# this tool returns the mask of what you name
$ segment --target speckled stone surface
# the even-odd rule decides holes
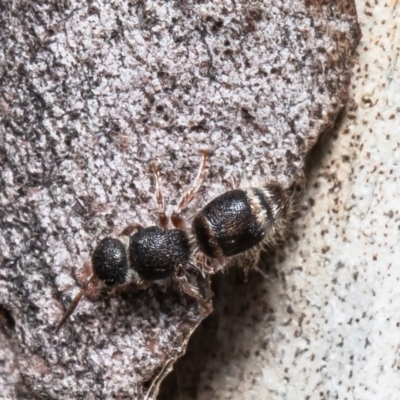
[[[321,133],[329,127],[347,100],[350,56],[360,36],[352,0],[320,2],[283,0],[274,2],[125,2],[104,0],[87,4],[78,1],[29,3],[13,0],[2,5],[0,16],[0,114],[0,206],[0,302],[15,319],[13,350],[17,356],[21,381],[17,393],[33,393],[40,398],[80,397],[89,394],[98,398],[144,398],[155,377],[184,351],[187,339],[203,317],[195,303],[178,292],[174,285],[159,285],[124,298],[104,296],[96,302],[85,300],[57,337],[53,329],[82,283],[80,272],[99,238],[116,233],[133,221],[149,226],[156,221],[149,162],[155,159],[160,166],[168,211],[193,178],[199,163],[199,149],[210,149],[211,168],[203,194],[187,209],[187,219],[203,204],[244,178],[275,179],[283,185],[303,185],[304,157]]]
[[[299,217],[294,224],[293,234],[286,246],[268,260],[270,281],[261,282],[257,275],[252,276],[247,284],[235,280],[233,274],[219,281],[215,320],[209,325],[208,344],[196,351],[207,351],[208,359],[204,359],[193,387],[182,385],[169,399],[275,399],[395,400],[400,398],[400,252],[399,248],[400,228],[400,77],[399,73],[400,5],[397,1],[381,1],[372,2],[356,1],[362,36],[356,55],[358,60],[353,70],[350,96],[352,100],[347,107],[347,116],[341,120],[338,128],[324,137],[310,157],[308,186],[300,205]],[[184,370],[177,369],[181,382],[185,382]],[[189,352],[196,350],[190,343]]]

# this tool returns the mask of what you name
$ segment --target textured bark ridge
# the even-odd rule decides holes
[[[209,149],[212,164],[202,193],[190,206],[185,215],[189,226],[191,216],[206,202],[245,179],[257,178],[258,183],[272,179],[286,186],[303,183],[304,157],[322,132],[329,127],[346,102],[351,54],[360,36],[352,0],[318,2],[290,0],[269,2],[145,1],[120,2],[100,1],[88,4],[76,1],[31,3],[12,1],[2,5],[0,16],[1,119],[0,134],[0,219],[1,237],[0,302],[8,319],[15,319],[4,336],[1,358],[17,361],[0,365],[13,379],[1,379],[1,392],[14,396],[31,394],[44,398],[76,398],[89,394],[95,398],[154,398],[159,380],[183,351],[191,333],[204,317],[198,305],[171,284],[158,284],[146,291],[135,290],[120,297],[103,294],[95,303],[85,298],[59,335],[54,336],[54,328],[81,285],[83,268],[99,238],[115,234],[134,221],[146,226],[155,224],[154,184],[148,164],[155,159],[159,165],[168,212],[193,179],[200,161],[200,149]],[[208,283],[198,276],[198,284],[206,290]]]

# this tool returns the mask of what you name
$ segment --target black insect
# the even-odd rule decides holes
[[[185,229],[185,225],[181,213],[194,198],[200,188],[205,176],[207,168],[208,153],[204,150],[202,162],[197,175],[191,188],[183,195],[170,219],[175,229],[168,229],[169,219],[165,213],[163,196],[160,187],[160,181],[158,169],[153,162],[152,167],[155,176],[156,184],[155,198],[158,206],[158,210],[160,227],[154,226],[144,228],[138,224],[130,225],[121,232],[120,236],[129,236],[128,249],[119,239],[106,237],[98,244],[93,253],[91,261],[92,275],[87,280],[56,328],[57,333],[68,318],[73,312],[81,299],[90,289],[91,284],[100,285],[105,284],[109,286],[135,285],[139,287],[147,287],[150,282],[167,278],[171,278],[180,285],[183,292],[196,299],[205,310],[211,311],[210,301],[204,299],[197,288],[189,282],[186,269],[191,263],[191,257],[192,253],[189,234]]]
[[[92,282],[96,280],[111,286],[134,285],[145,288],[151,281],[170,278],[177,282],[185,293],[196,299],[205,310],[211,311],[210,301],[204,299],[197,288],[190,284],[186,271],[188,266],[200,269],[202,273],[213,274],[216,270],[212,269],[213,259],[218,260],[220,265],[224,264],[226,258],[242,255],[248,252],[258,253],[261,247],[273,243],[278,235],[284,230],[291,211],[291,202],[287,192],[277,183],[269,183],[259,188],[238,189],[225,192],[207,204],[193,219],[191,229],[187,231],[181,213],[195,197],[204,179],[207,169],[208,153],[204,151],[201,165],[191,188],[183,195],[170,219],[174,228],[169,230],[169,219],[165,213],[163,196],[160,187],[159,173],[156,165],[152,164],[156,185],[155,197],[158,209],[160,227],[156,226],[144,228],[138,224],[131,225],[124,229],[120,236],[129,236],[128,250],[119,239],[106,238],[101,241],[94,251],[92,257],[92,275],[86,282],[57,327],[57,332],[72,313]]]

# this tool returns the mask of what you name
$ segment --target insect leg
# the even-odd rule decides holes
[[[207,173],[208,169],[208,151],[203,149],[202,154],[202,160],[196,177],[194,181],[192,186],[183,194],[178,204],[171,217],[172,224],[179,229],[183,229],[184,225],[183,219],[180,215],[181,213],[195,197],[203,182]]]
[[[164,201],[161,189],[159,171],[157,166],[155,162],[152,162],[151,165],[155,178],[156,185],[155,198],[158,208],[159,219],[161,227],[165,230],[167,229],[168,225],[168,217],[166,216],[165,211]]]

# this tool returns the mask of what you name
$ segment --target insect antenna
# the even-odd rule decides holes
[[[87,280],[84,284],[80,292],[76,295],[71,304],[67,310],[58,324],[55,330],[56,335],[74,311],[82,298],[84,296],[88,289],[89,285],[92,281],[94,277],[93,273]]]

